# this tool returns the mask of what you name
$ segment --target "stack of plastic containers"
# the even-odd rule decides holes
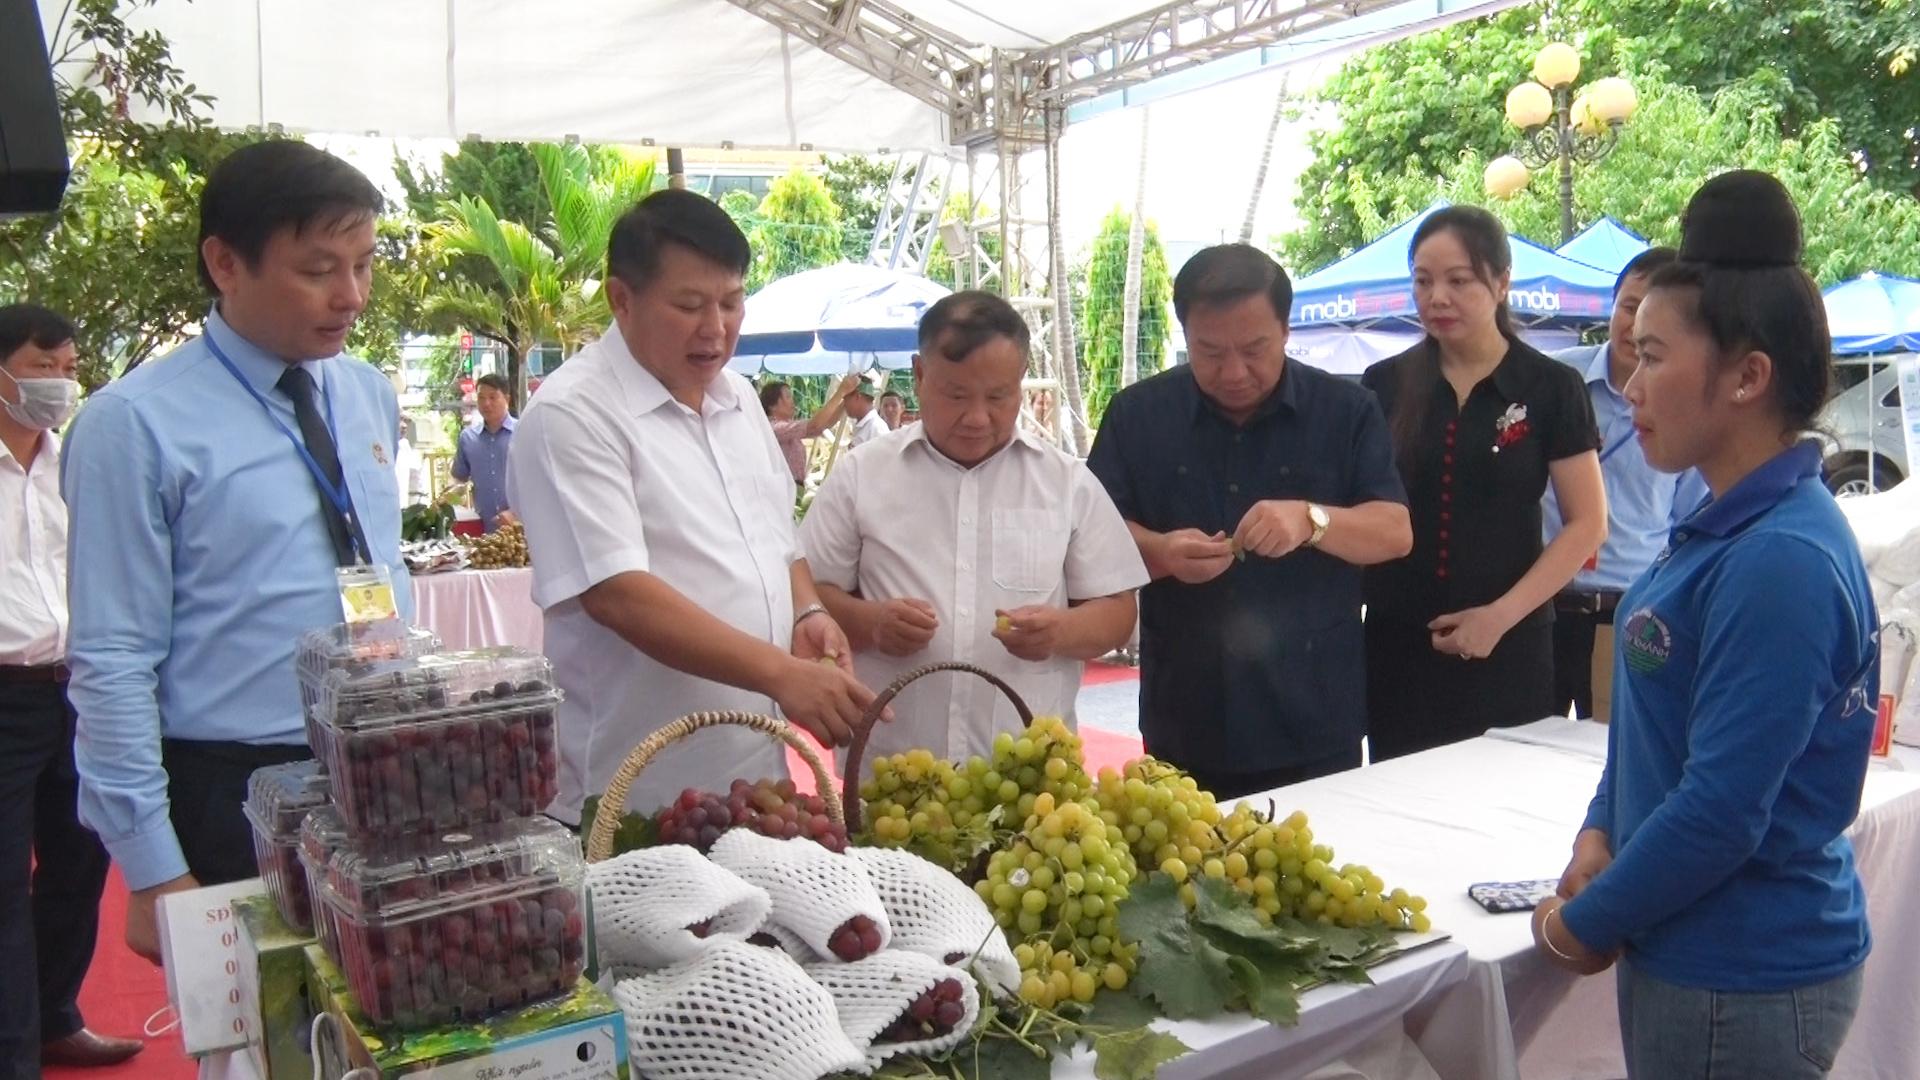
[[[246,811],[253,824],[257,860],[270,893],[289,926],[312,931],[344,973],[367,1019],[379,1027],[410,1029],[470,1020],[572,991],[584,967],[583,863],[578,840],[568,829],[539,815],[557,791],[556,709],[560,699],[546,658],[509,648],[443,653],[433,633],[391,621],[326,627],[303,635],[295,653],[309,744],[318,760],[258,770],[251,779]]]
[[[342,970],[368,1019],[377,1026],[411,1028],[465,1021],[567,992],[575,986],[585,963],[584,921],[579,898],[584,869],[578,841],[569,830],[537,814],[553,800],[557,786],[556,709],[560,699],[545,658],[510,648],[408,656],[327,670],[308,713],[313,747],[331,782],[332,810],[309,813],[298,845],[314,890],[314,921],[323,944]]]

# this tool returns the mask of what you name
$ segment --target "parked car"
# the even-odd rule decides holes
[[[1836,494],[1866,494],[1885,490],[1903,481],[1911,472],[1903,429],[1901,402],[1895,362],[1875,362],[1867,370],[1872,374],[1834,396],[1818,417],[1818,433],[1827,448],[1825,471],[1828,487]]]

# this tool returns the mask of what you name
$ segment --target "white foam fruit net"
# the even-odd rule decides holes
[[[1016,993],[1020,980],[1020,967],[1004,935],[984,901],[955,875],[916,854],[896,849],[864,847],[849,849],[849,854],[865,867],[885,909],[892,932],[892,947],[926,955],[940,962],[966,968],[999,997]]]
[[[806,838],[771,839],[741,827],[727,831],[712,847],[709,858],[748,883],[764,890],[773,901],[768,926],[788,933],[774,935],[791,949],[791,938],[798,938],[818,959],[833,959],[829,942],[835,931],[856,915],[865,915],[878,926],[883,950],[891,939],[886,910],[863,863],[848,855],[835,853]]]
[[[765,891],[747,883],[684,844],[639,849],[587,867],[586,877],[591,891],[598,962],[616,972],[663,967],[691,959],[720,940],[744,940],[759,929],[768,917],[772,902]],[[695,926],[707,929],[704,939],[695,932]]]
[[[868,1071],[866,1058],[841,1029],[832,995],[784,953],[727,939],[720,941],[690,961],[616,983],[613,993],[626,1018],[633,1074],[655,1080],[811,1080],[834,1073]]]
[[[902,1053],[935,1054],[951,1049],[968,1037],[979,1013],[979,995],[970,975],[917,952],[890,949],[851,963],[823,961],[805,965],[805,972],[831,994],[843,1030],[855,1046],[865,1052],[868,1064],[876,1067],[888,1058]],[[942,1037],[903,1042],[875,1042],[922,995],[948,978],[960,982],[965,1013],[959,1025]]]

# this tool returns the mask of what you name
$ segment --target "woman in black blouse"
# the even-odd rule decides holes
[[[1380,760],[1475,736],[1487,729],[1531,722],[1558,711],[1552,699],[1552,598],[1597,551],[1606,533],[1606,512],[1594,415],[1580,373],[1521,342],[1512,332],[1505,303],[1512,260],[1504,227],[1478,207],[1454,206],[1435,211],[1416,231],[1410,251],[1416,303],[1427,338],[1413,348],[1369,368],[1362,380],[1378,397],[1389,422],[1397,459],[1409,496],[1415,547],[1407,558],[1368,569],[1366,578],[1369,741],[1372,759]],[[1541,497],[1551,481],[1566,524],[1551,546],[1542,546]]]

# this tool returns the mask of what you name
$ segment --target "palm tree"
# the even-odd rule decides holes
[[[464,197],[442,204],[440,218],[426,227],[429,249],[441,262],[444,287],[426,301],[423,311],[429,324],[449,329],[464,328],[507,349],[511,401],[517,407],[526,400],[526,356],[541,343],[556,342],[572,350],[610,318],[601,280],[609,235],[617,218],[654,187],[655,163],[614,150],[544,144],[532,147],[552,213],[545,222],[524,223],[501,218],[483,198]]]

